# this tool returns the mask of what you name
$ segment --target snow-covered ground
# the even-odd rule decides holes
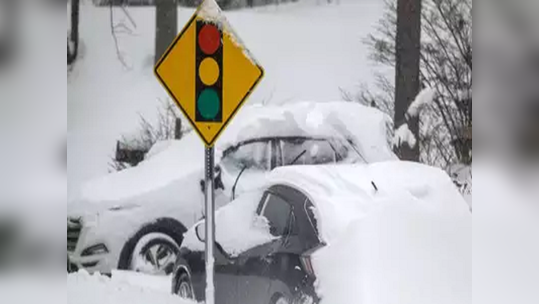
[[[194,302],[185,300],[171,294],[170,291],[165,289],[170,287],[170,281],[167,282],[153,277],[136,274],[127,274],[115,273],[111,278],[97,274],[91,275],[84,271],[80,272],[67,275],[67,304],[147,304],[151,303],[162,304],[194,304]]]
[[[369,81],[372,77],[371,68],[367,59],[367,49],[361,41],[371,30],[382,13],[383,2],[375,0],[342,0],[339,5],[317,4],[316,0],[303,0],[299,3],[226,12],[226,16],[237,33],[266,71],[266,76],[246,104],[267,103],[278,104],[303,100],[325,101],[341,99],[339,88],[352,89],[361,81]],[[82,181],[107,173],[110,156],[114,154],[115,142],[121,135],[133,132],[138,126],[139,113],[152,119],[166,94],[153,75],[154,19],[154,8],[128,8],[129,18],[118,8],[113,10],[115,24],[122,23],[132,29],[133,34],[117,34],[119,51],[126,63],[126,68],[118,59],[116,47],[111,33],[110,8],[96,8],[85,2],[81,8],[80,34],[82,41],[80,58],[68,80],[69,192],[79,186]],[[194,11],[190,9],[179,9],[179,28],[183,26]]]

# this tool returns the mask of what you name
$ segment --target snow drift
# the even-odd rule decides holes
[[[313,255],[313,265],[317,274],[317,291],[322,298],[322,304],[367,303],[372,304],[471,303],[472,293],[471,253],[472,249],[472,217],[467,205],[447,174],[441,170],[416,163],[400,162],[383,162],[369,165],[284,167],[276,170],[271,175],[271,183],[281,183],[294,185],[309,195],[316,208],[315,213],[322,238],[328,245]]]
[[[129,283],[127,279],[118,280],[97,274],[91,275],[82,270],[77,273],[67,275],[67,304],[121,304],[119,303],[139,304],[158,303],[159,304],[194,304],[194,302],[182,299],[175,295],[157,290],[158,289],[145,287],[138,278],[139,282],[136,284]],[[150,278],[146,278],[151,282]]]

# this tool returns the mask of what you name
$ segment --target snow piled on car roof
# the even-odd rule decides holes
[[[365,217],[376,208],[379,201],[383,201],[390,197],[409,197],[426,207],[436,212],[462,214],[470,214],[466,203],[455,187],[448,175],[440,169],[417,163],[400,161],[388,161],[370,164],[307,166],[292,166],[276,168],[268,177],[268,184],[286,184],[294,186],[304,192],[313,202],[317,209],[315,213],[319,218],[318,227],[324,241],[329,242],[344,232],[349,224],[355,220]]]
[[[387,138],[387,124],[390,118],[379,110],[356,103],[342,101],[320,102],[303,101],[282,105],[255,105],[243,108],[218,140],[217,145],[222,149],[242,141],[262,137],[301,136],[334,137],[352,140],[364,158],[369,162],[374,162],[384,160],[397,159],[389,146]]]
[[[445,172],[439,169],[415,163],[390,161],[367,165],[285,167],[274,170],[270,176],[270,185],[276,183],[293,185],[308,195],[315,205],[318,228],[322,239],[327,245],[313,254],[312,259],[317,278],[317,292],[322,298],[321,304],[346,303],[357,303],[390,304],[471,303],[471,282],[472,218],[467,205]]]
[[[244,107],[233,120],[216,143],[216,158],[219,159],[223,150],[244,141],[264,137],[301,136],[343,138],[352,141],[360,154],[368,162],[396,159],[388,144],[386,132],[387,115],[378,110],[355,103],[338,101],[325,103],[309,102],[301,102],[275,106],[256,105]],[[82,185],[79,195],[74,200],[95,201],[116,201],[144,194],[166,186],[202,169],[204,164],[204,145],[193,130],[181,140],[169,141],[157,145],[138,166],[91,180]]]

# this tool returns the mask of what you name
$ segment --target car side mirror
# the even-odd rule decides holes
[[[205,222],[200,222],[195,228],[196,235],[198,239],[202,242],[206,241],[205,240],[206,233],[205,230]]]
[[[200,223],[195,227],[195,229],[196,235],[200,242],[205,242],[206,232],[205,227],[205,223],[204,221]],[[231,257],[217,241],[215,240],[214,245],[215,243],[215,247],[225,258],[229,259],[233,259]]]

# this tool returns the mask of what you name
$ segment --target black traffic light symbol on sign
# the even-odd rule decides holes
[[[223,62],[223,56],[222,33],[218,26],[210,22],[197,20],[196,31],[197,42],[196,53],[196,99],[196,111],[195,122],[222,122],[222,110],[223,106],[222,102]]]

